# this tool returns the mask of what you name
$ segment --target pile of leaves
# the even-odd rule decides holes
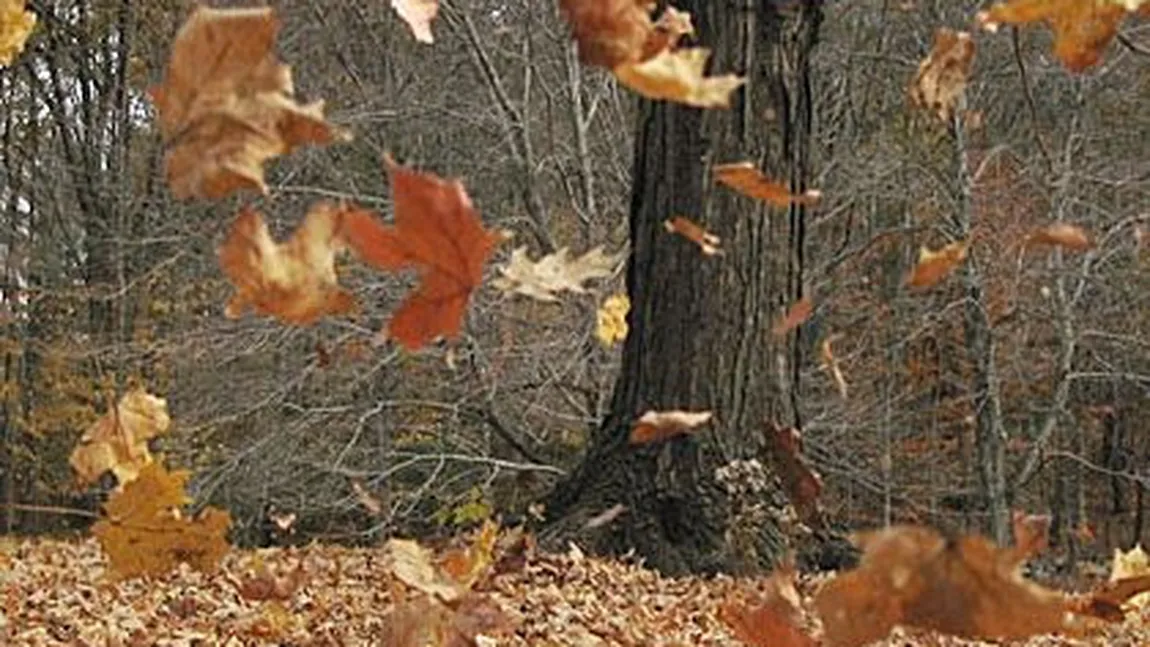
[[[500,531],[493,522],[436,550],[410,540],[394,539],[377,549],[317,545],[229,552],[215,571],[201,572],[184,565],[159,577],[119,579],[95,542],[11,541],[0,546],[0,638],[6,644],[107,644],[304,645],[375,644],[390,647],[489,645],[772,645],[778,647],[864,645],[974,645],[976,637],[1033,638],[1028,644],[1147,644],[1150,627],[1136,594],[1150,587],[1146,554],[1140,549],[1116,556],[1111,582],[1098,584],[1088,593],[1069,595],[1045,588],[1021,576],[1018,565],[1045,542],[1046,519],[1018,516],[1019,543],[999,549],[980,537],[945,538],[923,527],[896,527],[859,537],[865,556],[858,568],[831,576],[799,577],[786,567],[764,578],[664,578],[630,560],[606,560],[586,556],[574,544],[563,554],[542,554],[521,529]]]

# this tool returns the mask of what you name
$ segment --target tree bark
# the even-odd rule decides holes
[[[761,456],[765,421],[798,422],[793,398],[801,345],[771,337],[772,319],[801,292],[804,208],[793,208],[787,218],[712,182],[713,165],[750,159],[797,191],[805,190],[811,107],[807,62],[822,18],[816,2],[808,0],[783,10],[767,2],[720,3],[692,0],[677,5],[693,14],[700,45],[713,48],[712,74],[734,72],[748,76],[745,88],[736,94],[729,110],[704,111],[673,104],[643,101],[639,110],[629,219],[631,248],[627,277],[630,333],[624,345],[622,366],[608,415],[592,435],[583,462],[546,502],[549,527],[540,537],[547,543],[569,538],[595,553],[618,554],[634,549],[650,565],[666,573],[731,571],[751,560],[764,567],[779,555],[783,542],[769,519],[761,523],[750,555],[731,546],[730,533],[740,507],[715,480],[715,470],[733,460]],[[713,410],[712,424],[695,434],[650,446],[627,445],[633,421],[647,410]],[[722,238],[723,256],[704,256],[692,243],[664,231],[663,222],[679,214],[694,220]],[[628,509],[612,523],[586,530],[587,519],[619,503]]]

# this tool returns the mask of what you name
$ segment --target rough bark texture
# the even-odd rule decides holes
[[[714,48],[713,73],[735,71],[749,78],[730,110],[702,111],[671,104],[643,102],[637,128],[630,221],[631,253],[626,284],[632,305],[622,367],[609,414],[593,436],[581,467],[551,495],[546,512],[552,524],[544,539],[573,539],[595,552],[619,554],[633,549],[651,565],[667,573],[744,570],[748,560],[765,567],[779,555],[782,541],[769,521],[760,525],[753,542],[732,549],[733,503],[715,480],[715,469],[734,459],[759,455],[765,420],[798,421],[790,390],[797,388],[793,363],[801,360],[797,344],[787,346],[771,336],[771,321],[800,291],[804,211],[774,212],[713,183],[710,168],[719,163],[752,160],[801,191],[808,171],[805,141],[810,132],[810,94],[807,79],[807,60],[821,18],[817,6],[795,6],[782,12],[767,2],[721,3],[698,0],[678,4],[693,14],[701,45]],[[648,409],[713,410],[716,421],[697,435],[647,447],[627,446],[632,421]],[[724,256],[706,257],[693,244],[664,232],[663,221],[677,215],[689,217],[721,237]],[[588,531],[581,529],[588,518],[618,503],[629,510],[611,524]]]

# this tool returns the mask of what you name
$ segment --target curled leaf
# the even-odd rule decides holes
[[[318,203],[306,215],[303,222],[288,241],[280,245],[273,241],[263,215],[247,207],[238,215],[218,253],[221,267],[236,290],[225,310],[226,317],[239,318],[251,306],[257,313],[275,317],[288,324],[310,325],[323,316],[346,313],[356,309],[355,297],[339,286],[335,270],[335,257],[345,247],[339,230],[346,210],[329,203]]]
[[[845,400],[848,396],[848,387],[844,376],[837,359],[833,353],[831,345],[841,335],[833,335],[824,339],[820,346],[820,356],[822,367],[831,377],[835,383],[841,397]]]
[[[778,337],[786,334],[799,326],[809,318],[813,311],[813,303],[809,297],[803,297],[792,305],[781,320],[777,322],[771,332]]]
[[[629,329],[626,317],[630,308],[630,301],[626,294],[616,294],[607,298],[597,311],[596,337],[604,346],[611,347],[623,341],[627,336]]]
[[[946,245],[937,251],[933,251],[926,247],[920,248],[918,262],[907,279],[907,285],[916,288],[927,288],[938,284],[944,279],[960,264],[966,259],[968,252],[968,243],[964,241],[957,241]]]
[[[935,33],[932,49],[927,58],[921,62],[910,87],[910,97],[913,105],[936,114],[942,121],[948,122],[952,119],[959,99],[965,90],[975,54],[975,46],[970,33],[941,27]]]
[[[117,405],[88,428],[71,454],[69,461],[80,483],[86,485],[94,482],[109,470],[115,475],[120,489],[137,478],[141,469],[153,462],[153,457],[148,447],[149,440],[168,431],[171,423],[166,400],[150,394],[140,387],[124,394]]]
[[[276,61],[273,48],[279,26],[270,7],[217,9],[198,5],[177,33],[163,83],[148,90],[159,114],[159,125],[166,149],[165,172],[174,197],[218,199],[240,190],[265,191],[263,163],[305,144],[323,144],[350,138],[347,133],[328,124],[323,117],[323,100],[301,106],[294,98],[290,67]]]
[[[664,221],[664,228],[670,233],[676,233],[697,244],[705,255],[717,255],[722,253],[718,246],[722,243],[720,238],[706,230],[692,221],[682,216],[677,216],[670,220]]]
[[[716,181],[745,196],[779,207],[786,207],[792,204],[813,205],[819,201],[822,192],[810,188],[801,194],[794,194],[784,183],[765,177],[752,162],[738,162],[716,165],[713,170]]]
[[[1081,252],[1088,251],[1094,247],[1094,243],[1085,230],[1078,226],[1065,223],[1054,223],[1037,229],[1030,234],[1027,243],[1031,245],[1044,245],[1061,247],[1068,250]]]
[[[737,75],[705,76],[706,63],[711,54],[708,48],[688,48],[686,49],[664,50],[646,61],[627,63],[617,66],[614,71],[617,78],[625,86],[650,99],[671,101],[699,108],[729,108],[731,94],[745,83],[746,79]]]
[[[701,425],[711,420],[713,412],[693,412],[677,410],[671,411],[648,411],[637,420],[629,436],[629,442],[633,445],[650,443],[663,441],[681,435],[689,433]]]

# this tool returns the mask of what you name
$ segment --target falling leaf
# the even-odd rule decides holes
[[[801,194],[793,194],[784,183],[766,178],[752,162],[739,162],[716,165],[713,170],[716,181],[745,196],[779,207],[786,207],[792,204],[813,205],[819,201],[822,192],[810,188]]]
[[[913,106],[933,112],[944,122],[950,123],[958,103],[965,90],[975,54],[975,45],[969,33],[942,27],[935,32],[932,49],[927,58],[921,62],[910,87],[910,96]]]
[[[987,10],[978,12],[976,19],[985,29],[994,32],[1000,24],[1020,25],[1040,21],[1046,22],[1054,34],[1054,54],[1070,72],[1081,73],[1099,62],[1103,52],[1117,33],[1120,24],[1126,16],[1143,5],[1143,0],[1010,0],[995,4]]]
[[[33,12],[25,10],[25,0],[0,0],[0,66],[10,65],[13,61],[22,51],[37,22],[37,17]]]
[[[220,264],[236,291],[227,304],[225,313],[228,318],[239,318],[249,306],[258,313],[275,317],[288,324],[311,325],[323,316],[346,313],[356,309],[355,297],[339,286],[335,268],[335,258],[344,247],[340,231],[342,221],[348,210],[321,201],[309,211],[301,225],[287,242],[279,245],[273,241],[263,216],[250,208],[243,209],[234,221],[226,239],[218,251]]]
[[[513,250],[508,264],[500,269],[501,276],[492,282],[493,286],[503,291],[521,294],[538,300],[552,302],[558,300],[556,293],[565,290],[581,294],[586,291],[582,284],[587,281],[611,276],[622,256],[605,254],[599,245],[577,258],[571,258],[567,248],[563,248],[536,261],[530,261],[525,246]]]
[[[187,471],[168,472],[159,462],[152,462],[141,469],[137,478],[113,495],[103,506],[104,516],[92,526],[92,534],[96,536],[109,559],[111,570],[123,577],[166,574],[184,561],[195,569],[206,572],[215,570],[220,560],[230,550],[225,537],[231,519],[227,512],[211,507],[204,509],[196,518],[185,518],[179,511],[192,500],[185,493],[185,484],[190,475]]]
[[[1146,607],[1150,593],[1150,575],[1140,575],[1108,582],[1083,596],[1079,596],[1070,603],[1071,610],[1075,613],[1111,622],[1123,622],[1126,618],[1127,609],[1140,612]]]
[[[964,241],[957,241],[948,244],[936,252],[926,247],[920,248],[918,261],[907,280],[907,286],[918,288],[928,288],[936,285],[944,279],[960,264],[965,260],[968,254],[968,243]]]
[[[584,64],[601,67],[611,70],[622,64],[642,60],[645,45],[655,34],[655,25],[651,19],[654,4],[646,0],[560,0],[559,5],[564,18],[569,25],[577,44],[579,60]]]
[[[438,12],[439,8],[438,0],[391,0],[391,6],[404,21],[409,25],[416,40],[425,43],[433,43],[434,39],[431,30],[431,24]]]
[[[772,423],[764,431],[772,461],[780,477],[784,490],[802,521],[809,524],[817,521],[821,514],[818,502],[823,490],[823,482],[821,477],[811,466],[803,453],[801,432],[793,427],[782,427]]]
[[[389,271],[417,268],[421,273],[421,282],[392,317],[388,326],[389,335],[409,350],[419,349],[438,336],[454,338],[459,334],[465,309],[471,294],[482,282],[484,264],[503,236],[485,229],[462,184],[457,181],[446,181],[432,174],[415,172],[398,165],[388,156],[386,163],[391,180],[395,225],[387,226],[371,213],[356,210],[345,217],[344,228],[348,243],[361,259],[378,269]]]
[[[650,99],[671,101],[699,108],[727,108],[730,104],[730,95],[746,82],[746,78],[733,75],[705,77],[705,67],[711,51],[706,48],[689,48],[661,52],[647,61],[620,65],[615,70],[615,75],[623,85]]]
[[[832,350],[831,345],[836,339],[841,337],[841,335],[833,335],[824,339],[820,346],[820,357],[823,369],[829,373],[835,383],[841,397],[845,400],[848,396],[848,387],[838,362]]]
[[[359,503],[373,516],[380,516],[383,511],[383,505],[379,498],[369,491],[361,479],[356,478],[351,480],[351,488]]]
[[[154,461],[148,446],[149,440],[168,431],[171,423],[166,400],[147,393],[144,389],[138,388],[124,394],[116,407],[104,415],[87,429],[71,454],[69,462],[76,474],[79,482],[84,485],[97,481],[104,472],[113,471],[120,488],[136,479],[141,469]]]
[[[679,435],[686,434],[712,419],[712,411],[692,412],[677,410],[672,411],[648,411],[637,420],[630,434],[629,441],[631,445],[644,444],[663,441]]]
[[[813,311],[813,303],[809,297],[803,297],[792,305],[781,320],[777,322],[772,331],[774,335],[779,336],[785,335],[802,324],[809,318]]]
[[[597,312],[596,338],[605,346],[611,347],[623,341],[629,332],[627,317],[630,307],[630,301],[626,294],[615,294],[606,299]]]
[[[663,51],[675,49],[683,36],[695,34],[691,14],[667,5],[664,13],[654,25],[654,30],[648,36],[642,48],[639,60],[643,61],[648,60]]]
[[[608,525],[614,521],[627,511],[627,507],[622,504],[615,504],[609,508],[590,518],[583,526],[583,530],[590,530]]]
[[[766,593],[750,604],[741,600],[730,600],[720,607],[719,615],[739,640],[752,647],[815,647],[817,643],[800,629],[798,622],[800,615],[800,599],[794,584],[795,573],[792,565],[788,563],[770,575],[765,582]]]
[[[290,66],[277,63],[273,50],[279,24],[271,7],[216,9],[198,5],[176,35],[164,82],[148,91],[159,113],[159,124],[165,147],[165,174],[176,199],[195,198],[218,199],[240,190],[254,190],[265,194],[263,163],[305,144],[323,144],[351,138],[347,133],[328,124],[323,117],[323,100],[301,106],[294,98]]]
[[[1012,514],[1012,528],[1015,542],[1011,552],[1016,563],[1020,565],[1027,560],[1045,550],[1049,543],[1049,531],[1051,520],[1050,515],[1038,515],[1028,514],[1015,510]]]
[[[293,512],[287,513],[270,512],[268,516],[278,534],[283,535],[290,535],[295,533],[295,523],[297,519],[297,514]]]
[[[1113,583],[1129,579],[1150,576],[1150,556],[1143,549],[1140,543],[1125,553],[1116,547],[1114,551],[1109,582]],[[1134,607],[1140,609],[1150,607],[1150,594],[1142,594],[1131,598],[1128,603]]]
[[[670,220],[664,221],[664,228],[670,233],[676,233],[697,244],[705,255],[717,255],[722,253],[718,246],[722,243],[720,238],[706,230],[692,221],[682,216],[677,216]]]
[[[1094,243],[1083,228],[1065,223],[1054,223],[1040,228],[1032,232],[1027,241],[1029,245],[1047,245],[1061,247],[1068,250],[1081,252],[1088,251],[1094,247]]]

